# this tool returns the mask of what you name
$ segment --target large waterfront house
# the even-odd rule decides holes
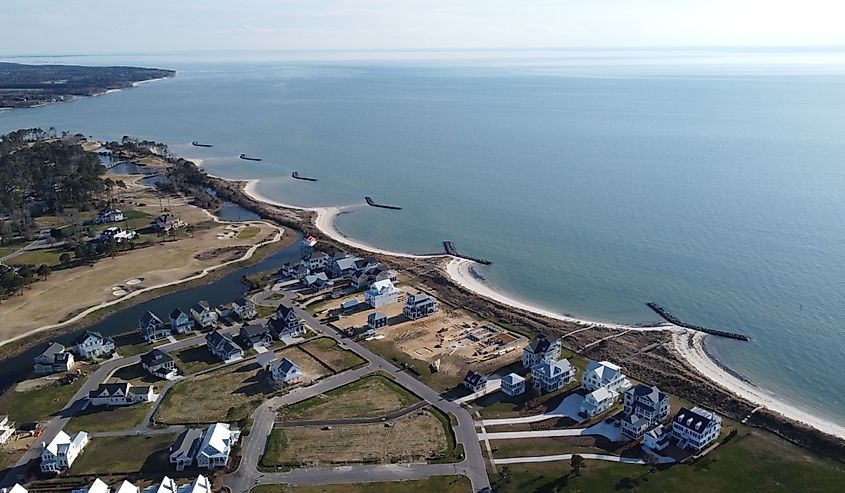
[[[607,387],[600,387],[587,394],[580,406],[580,414],[588,418],[596,416],[606,411],[612,407],[619,397],[619,393]]]
[[[90,391],[88,395],[88,402],[94,406],[124,406],[144,402],[151,402],[155,401],[157,397],[152,386],[133,386],[128,382],[118,382],[116,383],[102,383],[95,389]]]
[[[267,347],[273,344],[273,338],[270,330],[268,327],[260,325],[244,325],[240,327],[239,336],[244,345],[248,347]]]
[[[9,439],[16,431],[15,422],[11,421],[7,415],[2,415],[0,418],[0,445],[5,444]]]
[[[206,346],[213,355],[224,361],[231,361],[236,359],[243,358],[244,354],[243,349],[238,345],[234,341],[231,337],[216,330],[206,334]]]
[[[625,415],[632,415],[646,420],[650,427],[663,421],[669,416],[670,408],[669,397],[655,386],[650,386],[639,384],[628,389],[624,392],[623,411]],[[630,437],[639,439],[639,435]]]
[[[332,258],[324,252],[312,252],[302,257],[301,261],[304,262],[311,271],[320,271],[326,269],[330,265]]]
[[[397,303],[400,290],[394,286],[392,282],[388,279],[373,282],[365,294],[365,301],[373,308],[378,308],[390,304]]]
[[[154,376],[167,380],[171,380],[176,377],[178,371],[175,365],[173,358],[167,353],[158,349],[153,350],[141,356],[141,365],[147,372]]]
[[[251,300],[244,298],[239,298],[232,302],[232,310],[238,317],[241,321],[245,321],[253,319],[257,316],[257,312],[255,304]]]
[[[190,311],[193,318],[201,328],[207,328],[217,326],[219,314],[213,309],[210,306],[207,301],[199,301],[191,307]]]
[[[406,303],[403,309],[403,313],[409,320],[415,320],[429,316],[435,313],[438,310],[436,298],[425,293],[420,292],[418,293],[409,293],[406,299]]]
[[[110,207],[104,207],[98,211],[95,221],[96,224],[102,224],[106,223],[123,221],[125,217],[121,210]]]
[[[674,437],[678,442],[678,447],[684,449],[692,449],[698,451],[703,449],[718,438],[721,428],[722,420],[720,416],[713,412],[699,407],[695,407],[691,410],[681,407],[673,419],[672,426],[672,432]]]
[[[286,358],[282,358],[280,359],[274,359],[269,365],[270,372],[273,380],[279,382],[289,385],[297,383],[301,381],[303,376],[301,368],[290,360]]]
[[[465,377],[463,381],[463,385],[473,393],[482,391],[486,389],[487,383],[487,378],[483,374],[473,371],[469,371]]]
[[[194,320],[189,315],[179,308],[175,308],[170,314],[169,317],[172,331],[178,334],[182,334],[191,332],[194,330],[195,324]]]
[[[591,360],[582,376],[582,386],[589,391],[593,391],[603,387],[617,393],[621,393],[628,389],[631,385],[627,378],[622,372],[619,366],[606,361],[599,362]]]
[[[57,473],[70,468],[76,459],[82,452],[89,441],[89,437],[87,433],[83,431],[78,432],[72,437],[60,430],[52,440],[47,444],[42,444],[41,463],[40,467],[42,473]]]
[[[100,332],[86,331],[74,339],[70,350],[80,358],[85,359],[91,359],[100,357],[109,354],[114,351],[115,347],[114,339],[108,337],[104,337]]]
[[[34,358],[34,372],[38,375],[42,375],[61,372],[66,372],[72,369],[74,362],[74,357],[72,353],[66,351],[64,346],[57,343],[51,342],[42,353]]]
[[[231,448],[240,436],[239,430],[232,430],[227,423],[216,423],[209,426],[204,430],[198,429],[187,429],[178,436],[176,441],[170,449],[169,461],[176,466],[177,471],[181,471],[195,463],[200,468],[212,469],[218,467],[225,467],[231,452]]]
[[[325,272],[318,272],[320,273],[309,274],[303,277],[301,281],[302,286],[310,289],[315,292],[320,290],[332,284]]]
[[[556,361],[542,361],[531,368],[533,386],[543,392],[551,392],[559,390],[573,381],[576,369],[565,359],[561,359]]]
[[[180,219],[169,213],[165,213],[155,218],[151,225],[155,231],[167,233],[186,226],[186,223]]]
[[[281,272],[283,276],[288,277],[295,279],[301,280],[311,273],[307,263],[303,261],[299,261],[292,263],[289,262],[282,265]]]
[[[501,390],[507,395],[512,397],[520,395],[525,392],[525,378],[515,373],[511,373],[501,378]]]
[[[268,326],[273,336],[280,340],[285,337],[298,337],[304,335],[306,330],[304,320],[298,317],[292,308],[280,304],[277,309],[275,317],[268,321]]]
[[[556,361],[560,358],[561,350],[561,345],[559,340],[549,338],[542,334],[535,338],[532,342],[523,349],[522,363],[524,368],[531,368],[541,362],[551,362]]]
[[[363,270],[357,272],[351,276],[352,283],[356,288],[360,289],[379,281],[388,280],[395,284],[397,281],[397,274],[382,264],[378,263],[374,265],[370,265]]]
[[[165,324],[160,318],[151,311],[148,311],[143,314],[138,323],[140,335],[148,342],[152,342],[158,340],[168,338],[171,334],[170,327]]]
[[[367,320],[367,328],[374,331],[383,328],[387,326],[389,321],[387,315],[381,312],[375,312],[368,315]]]

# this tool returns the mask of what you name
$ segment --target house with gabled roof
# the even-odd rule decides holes
[[[660,451],[664,449],[669,445],[672,434],[671,428],[658,424],[645,432],[643,435],[643,446],[655,451]]]
[[[646,420],[650,427],[663,421],[669,416],[670,408],[670,404],[669,397],[655,386],[651,386],[640,384],[628,388],[624,393],[623,398],[624,414],[637,416]]]
[[[205,338],[207,347],[212,354],[224,361],[231,361],[236,359],[243,358],[244,354],[243,349],[238,345],[234,341],[231,337],[216,330],[207,334]]]
[[[270,330],[267,326],[257,325],[244,325],[240,327],[239,336],[244,345],[248,347],[269,347],[273,342],[273,338]]]
[[[278,306],[275,317],[268,321],[268,326],[272,334],[275,338],[280,340],[285,337],[299,337],[305,334],[306,330],[304,320],[297,316],[293,308],[282,305]]]
[[[50,342],[43,352],[34,358],[34,372],[38,375],[42,375],[61,372],[66,372],[71,370],[74,364],[74,357],[72,353],[66,351],[64,346],[58,343]]]
[[[251,300],[241,297],[232,302],[232,310],[238,317],[242,321],[254,319],[258,315],[255,304]]]
[[[381,312],[375,312],[368,315],[367,320],[367,327],[371,330],[377,330],[387,326],[389,321],[387,315]]]
[[[463,381],[463,385],[473,393],[482,391],[486,389],[487,383],[487,379],[484,375],[473,370],[468,372]]]
[[[535,365],[541,362],[552,362],[556,361],[560,358],[561,350],[560,340],[548,338],[546,335],[540,334],[528,345],[523,350],[522,364],[524,368],[531,368]]]
[[[169,213],[164,213],[154,219],[151,224],[154,230],[161,232],[169,232],[176,229],[181,228],[186,226],[186,223],[182,220]]]
[[[195,322],[189,315],[179,308],[176,308],[170,312],[169,317],[172,331],[178,334],[185,334],[193,331],[195,327]]]
[[[78,432],[71,437],[61,429],[49,443],[42,442],[41,464],[40,467],[42,473],[58,473],[70,468],[77,458],[82,452],[89,441],[89,437],[87,433],[83,431]]]
[[[219,316],[216,310],[211,308],[207,301],[199,301],[191,307],[190,312],[197,325],[202,328],[209,328],[217,325]]]
[[[123,221],[125,217],[121,210],[110,207],[107,206],[99,210],[95,219],[95,224],[102,224],[106,223]]]
[[[337,258],[332,261],[329,272],[333,278],[348,277],[352,276],[358,269],[355,262],[362,259],[350,256],[348,257]]]
[[[169,462],[176,465],[176,471],[183,471],[186,467],[190,467],[195,461],[203,435],[203,429],[189,428],[180,433],[175,442],[169,449]]]
[[[225,467],[231,451],[231,447],[235,444],[240,435],[239,431],[231,429],[229,424],[225,423],[216,423],[209,426],[204,433],[202,441],[200,444],[197,456],[197,467],[211,469],[218,467]]]
[[[619,397],[619,393],[607,387],[599,387],[588,394],[582,402],[580,406],[580,414],[588,418],[591,418],[604,412],[611,408]]]
[[[672,422],[672,435],[678,442],[678,447],[682,449],[702,450],[717,439],[721,430],[722,420],[720,416],[713,412],[697,406],[690,410],[684,407],[679,409]]]
[[[390,304],[397,303],[400,290],[394,286],[390,280],[384,279],[386,280],[377,281],[371,284],[365,295],[365,302],[373,308],[378,308]]]
[[[70,350],[80,358],[85,359],[91,359],[100,357],[112,353],[116,347],[113,338],[103,336],[100,332],[85,331],[74,339]]]
[[[576,369],[565,359],[561,359],[556,361],[542,361],[531,368],[532,380],[534,388],[544,392],[551,392],[559,390],[573,381]]]
[[[168,338],[171,334],[170,327],[165,324],[157,315],[150,311],[146,311],[139,320],[138,326],[140,334],[146,341],[150,342]]]
[[[102,383],[96,389],[89,391],[88,398],[89,403],[94,406],[124,406],[144,402],[151,402],[155,401],[157,397],[152,386],[133,386],[128,382],[117,382],[115,383]]]
[[[273,360],[269,365],[272,378],[274,381],[283,383],[287,385],[298,383],[302,380],[303,376],[301,368],[289,359],[285,358]]]
[[[88,487],[71,490],[71,493],[111,493],[111,489],[109,488],[108,484],[103,481],[99,478],[96,478],[92,484]]]
[[[141,356],[141,365],[147,372],[154,376],[167,380],[171,380],[176,377],[178,371],[175,365],[173,358],[167,353],[158,349],[153,350]]]
[[[438,309],[437,300],[432,296],[422,292],[416,293],[409,293],[406,298],[406,303],[403,309],[403,313],[409,320],[415,320],[429,316],[435,313]]]
[[[284,264],[281,269],[282,276],[288,277],[295,279],[301,280],[311,273],[307,263],[303,261],[299,261],[295,262],[288,262]]]
[[[309,288],[316,291],[324,288],[332,284],[325,272],[318,272],[320,273],[309,274],[305,276],[301,279],[301,283],[303,287]]]
[[[607,361],[598,362],[591,359],[582,377],[582,385],[586,390],[591,391],[597,390],[598,388],[605,387],[617,393],[621,393],[628,389],[631,385],[627,378],[621,371],[621,367]]]
[[[512,397],[514,396],[521,395],[525,390],[525,378],[515,373],[511,373],[501,378],[501,390],[507,395]]]

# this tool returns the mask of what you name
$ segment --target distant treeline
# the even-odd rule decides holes
[[[0,108],[23,108],[56,101],[62,101],[75,96],[89,96],[110,90],[129,87],[136,82],[174,76],[174,71],[161,69],[117,66],[111,67],[96,67],[61,65],[30,65],[11,63],[0,63]]]

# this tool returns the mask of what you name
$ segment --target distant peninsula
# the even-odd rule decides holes
[[[54,102],[68,101],[80,96],[94,96],[108,91],[131,87],[139,82],[176,76],[174,70],[120,66],[99,67],[66,65],[34,65],[0,62],[0,109],[15,108],[28,108]]]

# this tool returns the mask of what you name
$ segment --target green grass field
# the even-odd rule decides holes
[[[588,460],[579,477],[567,477],[571,468],[568,461],[503,466],[499,466],[499,474],[490,476],[496,491],[502,493],[623,491],[657,493],[726,493],[730,492],[789,493],[840,491],[845,483],[845,465],[815,455],[768,433],[743,427],[739,435],[694,464],[673,466],[662,470],[653,470],[646,466],[618,464]]]
[[[340,348],[335,340],[327,337],[323,337],[304,343],[300,347],[306,350],[337,373],[345,371],[367,363],[364,359],[352,351]]]
[[[204,346],[183,349],[172,354],[174,360],[182,375],[188,375],[219,366],[223,363],[220,360],[212,355],[208,349]]]
[[[255,226],[248,226],[241,230],[237,237],[239,239],[248,239],[253,237],[260,232],[260,228]]]
[[[293,420],[300,419],[375,417],[394,412],[414,404],[420,400],[417,396],[394,382],[390,379],[380,374],[373,374],[328,392],[288,406],[281,410],[281,414],[284,418]]]
[[[252,488],[251,493],[426,493],[430,492],[447,493],[472,493],[472,488],[469,479],[463,476],[442,476],[423,480],[346,484],[311,486],[263,485]]]
[[[117,437],[94,437],[70,469],[70,473],[74,475],[89,474],[128,474],[140,472],[151,473],[169,472],[173,467],[168,461],[168,447],[174,443],[178,434],[161,434],[157,435],[123,436]]]
[[[23,392],[16,392],[13,388],[0,397],[0,415],[4,414],[9,415],[10,419],[20,424],[45,420],[65,407],[69,401],[82,385],[83,380],[81,379],[72,384],[64,385],[57,382],[50,383],[39,388]]]
[[[68,433],[74,433],[78,431],[95,432],[117,431],[130,429],[142,423],[145,415],[150,409],[150,404],[136,404],[129,406],[95,408],[91,405],[84,413],[77,415],[70,419],[64,429]]]
[[[9,259],[6,263],[10,265],[33,265],[38,266],[44,264],[52,267],[61,264],[60,255],[67,252],[61,248],[48,248],[43,249],[27,251]],[[72,259],[74,257],[72,252],[69,253]]]

